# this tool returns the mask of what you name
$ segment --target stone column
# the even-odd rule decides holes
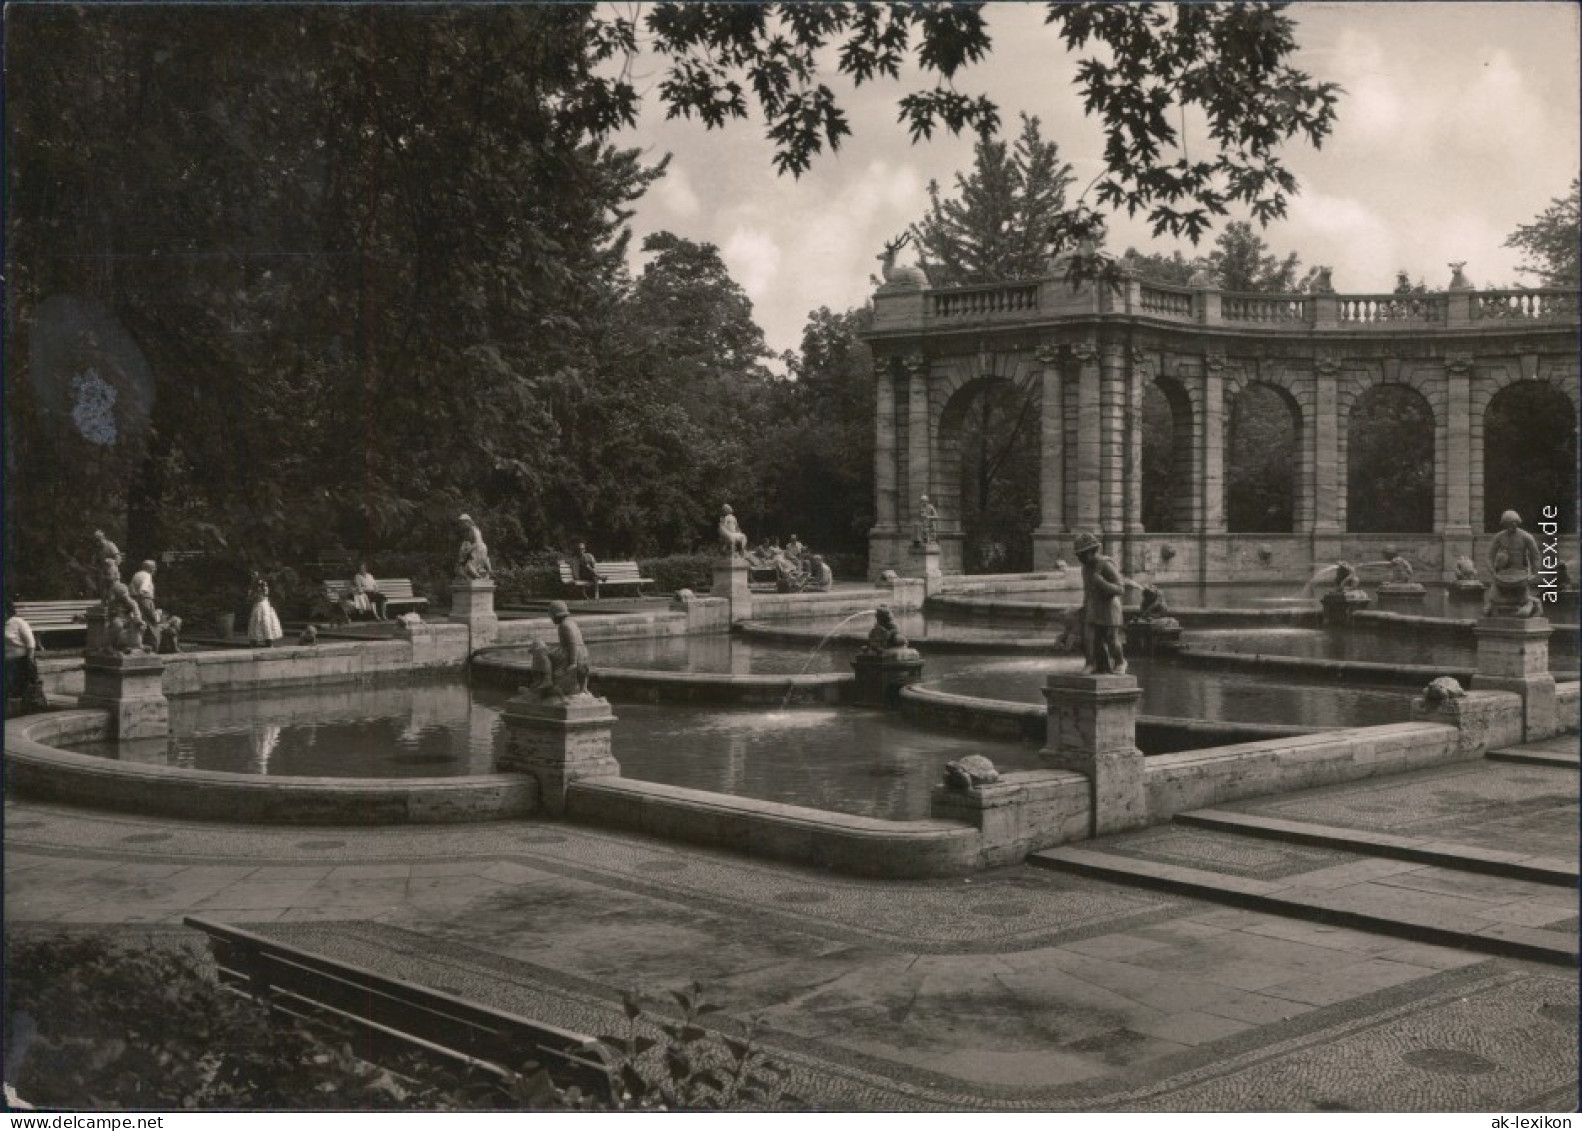
[[[914,535],[920,509],[921,495],[934,493],[931,486],[931,438],[933,432],[928,399],[929,369],[928,359],[921,354],[912,354],[905,359],[908,376],[908,480],[907,484],[908,496],[904,513],[909,517],[907,538]]]
[[[1071,346],[1071,356],[1078,369],[1075,456],[1075,514],[1072,527],[1097,534],[1103,523],[1101,488],[1103,424],[1101,402],[1101,378],[1097,347],[1091,342],[1082,342]]]
[[[1314,428],[1313,481],[1307,495],[1313,500],[1311,530],[1316,535],[1339,533],[1338,502],[1346,486],[1340,479],[1338,430],[1338,385],[1341,368],[1340,361],[1332,357],[1320,357],[1314,365]]]
[[[1558,732],[1554,679],[1548,669],[1548,641],[1552,628],[1549,621],[1542,617],[1487,616],[1480,619],[1475,629],[1477,641],[1477,664],[1472,686],[1479,691],[1508,691],[1520,694],[1523,700],[1523,741],[1530,742],[1550,737]]]
[[[565,813],[568,788],[572,782],[584,778],[620,776],[620,767],[611,753],[610,732],[615,718],[607,700],[584,693],[565,698],[541,696],[537,691],[526,691],[508,701],[501,716],[507,731],[506,747],[496,762],[500,772],[520,772],[536,778],[540,788],[540,808],[543,813],[557,817]]]
[[[110,737],[117,741],[163,737],[169,735],[169,705],[163,691],[164,658],[154,654],[124,654],[100,652],[86,656],[84,664],[84,692],[79,698],[79,706],[107,710],[110,714]]]
[[[1133,676],[1057,674],[1047,676],[1044,691],[1047,702],[1047,745],[1041,756],[1055,768],[1077,771],[1088,777],[1092,787],[1092,835],[1096,837],[1146,825],[1148,816],[1144,757],[1135,744],[1135,717],[1141,690]]]
[[[1062,544],[1066,525],[1064,511],[1064,462],[1065,456],[1063,379],[1055,350],[1044,345],[1034,351],[1034,358],[1041,367],[1040,472],[1040,524],[1033,534],[1035,570],[1052,570],[1055,561],[1064,556]]]
[[[1224,449],[1226,424],[1224,410],[1224,380],[1225,358],[1220,354],[1209,354],[1204,359],[1201,461],[1199,477],[1201,532],[1207,534],[1222,534],[1226,531],[1224,501]]]
[[[897,378],[892,370],[892,358],[882,355],[874,361],[876,419],[875,430],[875,524],[869,532],[869,567],[875,578],[883,569],[898,567],[897,550],[904,537],[899,524],[900,513],[897,484],[897,429],[896,414]]]
[[[1129,349],[1129,360],[1125,414],[1126,454],[1122,469],[1125,492],[1124,506],[1125,520],[1124,530],[1129,534],[1141,534],[1145,531],[1142,516],[1143,412],[1144,388],[1150,374],[1150,359],[1147,351],[1139,347]]]
[[[713,569],[711,597],[724,598],[729,602],[729,622],[734,625],[750,619],[752,615],[752,596],[750,588],[748,567],[745,560],[732,554],[715,560]]]
[[[1461,555],[1473,555],[1474,533],[1471,395],[1473,360],[1471,353],[1455,353],[1447,356],[1445,363],[1446,403],[1445,412],[1444,481],[1443,574],[1446,579],[1455,577],[1454,561]]]
[[[1127,529],[1125,482],[1128,477],[1126,463],[1130,449],[1127,427],[1129,371],[1126,354],[1122,347],[1107,344],[1100,350],[1100,496],[1100,528],[1113,535],[1123,535]]]
[[[491,579],[476,579],[456,578],[450,583],[451,607],[448,619],[452,622],[464,624],[470,629],[472,650],[494,643],[497,636],[498,620],[493,607],[495,584]]]

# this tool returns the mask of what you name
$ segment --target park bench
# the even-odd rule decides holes
[[[16,603],[17,614],[27,621],[37,638],[41,639],[47,635],[70,633],[86,633],[86,612],[102,603],[96,599],[75,599],[62,601],[20,601]]]
[[[267,1003],[271,1008],[293,1017],[353,1030],[360,1048],[375,1053],[418,1052],[505,1077],[532,1061],[545,1068],[559,1087],[573,1087],[609,1099],[613,1087],[609,1069],[590,1037],[476,1003],[273,940],[215,921],[188,915],[184,925],[207,934],[222,984]]]
[[[385,595],[387,612],[391,615],[397,615],[402,611],[423,611],[427,605],[427,599],[414,595],[410,579],[378,580],[379,591]],[[324,584],[325,596],[333,606],[339,606],[351,587],[351,582],[346,580],[327,580]]]
[[[627,585],[636,586],[639,596],[643,595],[642,586],[658,584],[652,579],[643,577],[636,561],[611,561],[598,563],[597,572],[602,579],[598,584],[602,587]],[[575,588],[583,598],[592,590],[595,582],[578,578],[571,562],[562,559],[559,563],[559,575],[561,583],[569,588]]]

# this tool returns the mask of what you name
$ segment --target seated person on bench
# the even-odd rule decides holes
[[[582,542],[578,541],[573,566],[578,580],[593,585],[593,599],[599,600],[599,585],[607,579],[598,572],[597,560]]]
[[[821,555],[813,555],[811,575],[805,586],[805,591],[816,592],[829,592],[833,586],[833,580],[832,571]]]
[[[366,563],[360,563],[358,571],[347,588],[359,612],[366,616],[371,611],[376,620],[382,621],[386,620],[386,596],[379,590],[377,581],[369,570]]]

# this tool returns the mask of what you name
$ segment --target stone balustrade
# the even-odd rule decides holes
[[[1564,323],[1578,318],[1578,291],[1558,289],[1518,289],[1422,293],[1304,294],[1247,294],[1129,280],[1112,289],[1083,283],[1074,289],[1060,277],[1036,281],[925,290],[922,306],[913,306],[911,296],[919,292],[878,293],[877,304],[906,303],[910,313],[900,319],[923,328],[956,324],[1033,322],[1072,314],[1082,307],[1093,313],[1133,315],[1156,321],[1201,325],[1354,331],[1375,328],[1436,328],[1481,322]]]

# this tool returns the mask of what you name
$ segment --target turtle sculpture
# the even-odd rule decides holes
[[[947,763],[945,767],[945,783],[948,788],[960,791],[999,781],[999,773],[989,759],[980,755],[970,755],[959,760]]]
[[[1427,704],[1437,704],[1450,700],[1464,698],[1466,693],[1457,680],[1448,676],[1434,679],[1424,688],[1423,699]]]

